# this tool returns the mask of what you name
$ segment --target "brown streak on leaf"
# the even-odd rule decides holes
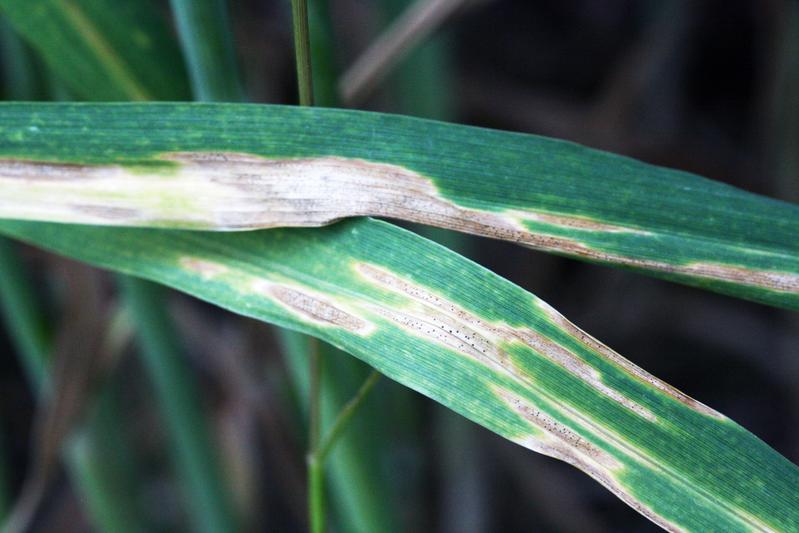
[[[554,362],[608,397],[651,422],[655,422],[657,418],[651,411],[602,382],[599,372],[573,353],[545,336],[528,329],[522,330],[508,329],[508,334],[537,352],[545,355]]]
[[[110,221],[121,220],[134,220],[138,218],[140,213],[137,209],[122,207],[91,205],[73,205],[72,208],[77,211],[83,213],[102,219]]]
[[[638,230],[633,228],[615,225],[602,222],[586,217],[568,216],[543,212],[521,211],[512,213],[520,218],[551,225],[593,232],[614,233],[628,233],[649,234],[649,232]]]
[[[533,248],[591,260],[671,274],[718,280],[780,292],[799,293],[799,275],[789,272],[755,270],[732,265],[697,263],[681,265],[603,252],[572,238],[530,230],[522,224],[525,219],[586,232],[603,233],[629,232],[649,236],[646,231],[577,216],[529,209],[498,212],[464,207],[442,197],[432,180],[410,169],[398,165],[334,156],[292,159],[271,159],[251,154],[232,152],[171,152],[162,154],[159,159],[178,164],[166,173],[157,169],[133,172],[120,165],[84,165],[18,160],[0,160],[0,186],[32,205],[27,214],[34,220],[46,216],[57,222],[96,223],[95,219],[57,209],[52,200],[58,197],[62,181],[85,180],[85,187],[69,191],[75,204],[80,197],[81,208],[86,214],[101,215],[103,223],[136,226],[161,226],[164,220],[183,222],[195,229],[241,230],[287,226],[321,226],[352,216],[372,216],[400,219],[518,243]],[[141,184],[148,192],[142,196],[181,197],[188,190],[197,190],[196,194],[186,199],[186,208],[172,203],[145,202],[140,198],[116,198],[113,211],[98,211],[107,207],[107,195],[114,182],[108,176],[131,185]],[[25,208],[16,199],[14,205],[0,206],[0,217],[4,211],[12,218],[26,218]],[[41,190],[23,193],[25,180],[36,181]],[[35,202],[48,204],[47,215],[42,215]],[[129,216],[120,209],[132,209]]]
[[[373,216],[401,219],[518,243],[526,246],[599,261],[664,272],[716,279],[783,292],[799,292],[799,276],[791,273],[760,271],[731,266],[698,263],[683,265],[633,258],[601,252],[571,238],[532,232],[520,224],[519,220],[530,219],[554,225],[593,232],[612,233],[628,232],[646,235],[647,231],[610,224],[587,218],[532,210],[498,213],[463,207],[443,198],[431,180],[409,169],[396,165],[335,156],[315,158],[271,160],[248,154],[228,153],[189,153],[169,153],[163,157],[171,161],[217,167],[221,174],[215,179],[222,183],[267,196],[284,192],[295,210],[305,211],[304,221],[284,213],[285,222],[270,222],[268,226],[291,225],[320,225],[351,216]],[[283,177],[280,191],[276,186],[272,172]],[[286,184],[294,181],[306,184],[286,189]],[[244,222],[240,226],[267,227]],[[285,180],[293,176],[302,176],[300,180]]]
[[[488,324],[476,316],[457,305],[426,290],[372,265],[359,262],[355,269],[371,281],[407,296],[418,303],[414,308],[401,311],[394,309],[385,310],[371,305],[370,310],[387,317],[416,333],[465,355],[527,386],[532,386],[532,379],[498,347],[501,341],[521,343],[565,370],[619,404],[651,422],[658,420],[651,411],[604,383],[599,372],[583,360],[556,342],[535,331]]]
[[[33,160],[17,159],[0,159],[0,175],[4,178],[9,178],[30,181],[45,181],[52,180],[56,181],[71,180],[82,180],[87,178],[84,172],[96,168],[96,165],[88,165],[73,163],[37,161]]]
[[[511,392],[506,390],[497,388],[495,392],[509,405],[527,421],[547,434],[549,438],[547,440],[552,447],[561,450],[565,455],[577,453],[589,459],[603,468],[613,470],[619,469],[623,466],[611,455],[593,444],[534,405],[528,400],[523,400]]]
[[[361,319],[319,298],[283,285],[269,284],[261,290],[273,297],[280,303],[303,316],[326,325],[342,328],[354,333],[361,333],[368,328],[368,323]]]
[[[538,435],[522,436],[512,439],[521,446],[568,463],[582,471],[597,481],[632,508],[667,531],[680,532],[684,530],[660,516],[637,499],[614,478],[613,471],[623,469],[623,465],[611,455],[581,437],[539,410],[527,400],[523,400],[513,393],[496,387],[493,391],[507,404],[535,427],[545,432],[543,437]]]
[[[725,416],[680,391],[667,383],[662,381],[631,362],[596,339],[579,328],[543,301],[539,300],[538,306],[554,324],[566,331],[571,337],[580,342],[593,352],[598,354],[619,367],[629,375],[654,387],[681,403],[698,412],[722,420],[726,420]]]
[[[761,288],[778,292],[799,293],[799,275],[788,272],[754,270],[736,266],[697,262],[683,265],[673,264],[657,261],[633,258],[599,251],[572,239],[530,233],[527,237],[517,242],[531,248],[562,253],[567,255],[580,257],[595,261],[666,273],[722,281]]]
[[[222,264],[199,258],[193,257],[181,257],[179,261],[181,267],[185,269],[198,274],[204,279],[208,280],[228,272],[228,267]]]
[[[668,531],[679,532],[683,530],[673,523],[669,522],[639,501],[614,478],[613,472],[625,468],[618,460],[608,453],[582,437],[540,410],[527,399],[522,399],[512,392],[498,387],[493,387],[494,393],[516,412],[542,433],[534,435],[519,436],[511,439],[516,443],[531,450],[568,463],[582,471],[597,481],[632,508],[663,528]]]

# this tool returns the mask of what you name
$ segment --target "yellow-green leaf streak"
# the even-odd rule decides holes
[[[586,472],[634,508],[666,529],[698,531],[793,531],[799,527],[799,469],[734,422],[658,380],[575,327],[540,299],[481,267],[429,241],[387,223],[360,218],[317,229],[285,229],[232,233],[98,227],[9,221],[0,222],[0,232],[91,263],[164,283],[233,311],[317,336],[355,355],[388,376],[440,402],[488,428],[531,449],[562,459]]]
[[[346,217],[367,215],[401,219],[507,240],[550,252],[613,265],[786,308],[799,308],[799,207],[695,176],[556,140],[390,115],[339,110],[239,104],[0,104],[0,217],[95,224],[218,230],[237,230],[287,226],[319,226]]]

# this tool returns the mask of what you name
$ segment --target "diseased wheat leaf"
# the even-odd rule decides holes
[[[390,377],[434,399],[519,444],[566,461],[585,471],[637,510],[666,529],[699,531],[794,530],[799,528],[799,469],[732,421],[644,372],[571,324],[544,302],[483,268],[427,240],[383,222],[361,218],[318,229],[286,229],[252,232],[224,233],[100,227],[1,221],[1,232],[96,265],[159,281],[236,312],[315,335],[361,358]]]
[[[205,107],[167,104],[139,108],[120,106],[33,107],[21,105],[0,108],[0,151],[9,188],[0,189],[1,208],[13,209],[5,193],[23,188],[39,193],[56,184],[48,210],[67,204],[95,223],[129,223],[132,209],[151,213],[138,223],[224,228],[241,224],[241,200],[255,200],[254,214],[269,212],[260,201],[270,184],[261,173],[282,165],[281,178],[300,175],[300,192],[313,194],[283,204],[289,216],[303,211],[301,204],[325,200],[320,174],[346,188],[330,198],[315,224],[336,218],[362,194],[361,185],[396,189],[391,177],[402,178],[406,189],[395,196],[375,196],[365,213],[397,216],[503,238],[565,254],[614,263],[776,305],[797,308],[797,208],[698,178],[552,140],[373,114],[258,106]],[[665,528],[701,530],[790,530],[799,527],[796,467],[734,423],[645,374],[569,324],[535,297],[456,255],[388,224],[358,219],[319,230],[277,230],[231,234],[104,228],[3,221],[0,231],[80,259],[168,284],[237,312],[311,333],[346,349],[391,376],[519,443],[576,464]],[[83,98],[144,98],[162,93],[138,89],[165,78],[162,71],[130,79],[127,66],[154,55],[153,48],[92,46],[92,34],[112,43],[114,21],[78,27],[64,17],[63,7],[110,6],[109,0],[0,0],[0,7],[52,64],[69,49],[70,59],[58,71]],[[99,203],[67,202],[69,183],[90,192],[110,175],[118,172],[133,189],[105,191]],[[201,179],[169,196],[161,187],[178,184],[194,171]],[[241,177],[225,174],[234,162],[246,168]],[[132,193],[150,201],[126,207]],[[31,203],[42,208],[47,193]],[[240,184],[254,178],[252,191]]]
[[[397,218],[517,242],[534,248],[643,271],[659,276],[783,307],[799,309],[799,207],[695,176],[556,140],[389,115],[340,110],[233,104],[9,104],[0,105],[0,217],[94,224],[225,230],[289,226],[317,226],[345,217],[363,215]]]

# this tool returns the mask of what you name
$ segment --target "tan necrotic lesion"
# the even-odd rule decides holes
[[[0,217],[111,225],[148,226],[173,226],[224,231],[297,226],[322,226],[352,216],[374,216],[405,220],[518,243],[532,248],[658,272],[725,281],[780,292],[799,293],[799,275],[789,272],[767,271],[736,266],[700,262],[676,264],[607,252],[585,243],[580,236],[597,233],[629,233],[653,237],[653,232],[576,215],[535,210],[532,205],[523,209],[491,210],[466,207],[443,196],[431,179],[400,165],[333,156],[289,159],[273,159],[239,152],[168,152],[154,159],[163,165],[133,169],[115,164],[99,165],[0,159]],[[537,223],[534,231],[524,224],[531,221]],[[563,229],[570,230],[570,236],[561,235]]]
[[[358,316],[354,312],[344,309],[344,304],[335,301],[331,298],[320,294],[306,287],[295,287],[263,280],[254,280],[249,287],[256,293],[270,298],[306,322],[325,327],[340,328],[357,335],[365,335],[374,330],[374,326],[366,320]]]
[[[369,305],[367,310],[389,319],[413,334],[448,348],[473,360],[525,386],[535,386],[535,378],[517,364],[503,349],[503,345],[520,344],[552,362],[612,400],[651,422],[656,422],[656,416],[647,408],[604,383],[600,372],[568,349],[542,334],[527,328],[515,328],[502,324],[489,323],[458,305],[418,285],[393,274],[384,269],[365,263],[357,263],[354,268],[361,276],[385,289],[404,295],[410,299],[410,304],[402,307]]]
[[[597,481],[630,506],[666,530],[674,532],[683,531],[680,527],[661,516],[638,499],[619,479],[626,467],[622,460],[637,460],[623,453],[622,459],[607,451],[593,440],[601,440],[615,448],[620,446],[629,450],[629,446],[616,436],[599,433],[595,424],[588,423],[587,426],[592,434],[590,438],[582,436],[552,416],[528,397],[522,398],[519,394],[501,387],[494,386],[491,391],[530,425],[530,432],[513,436],[511,440],[524,447],[565,462],[579,469]],[[572,423],[587,423],[572,412],[560,412]],[[546,402],[551,409],[552,403]]]
[[[543,300],[537,299],[536,305],[554,325],[558,326],[572,338],[584,345],[587,349],[622,369],[629,376],[645,383],[695,411],[718,419],[727,420],[725,416],[689,396],[654,376],[625,358],[590,335],[576,326]]]
[[[203,279],[208,280],[215,278],[229,272],[229,268],[221,263],[198,257],[188,256],[184,256],[179,259],[179,264],[181,268],[195,274],[199,274]]]

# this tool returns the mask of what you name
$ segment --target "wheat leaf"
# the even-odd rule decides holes
[[[361,358],[390,377],[438,401],[482,425],[526,447],[569,462],[589,474],[638,511],[668,530],[792,530],[799,527],[799,469],[732,421],[656,379],[575,327],[541,300],[462,257],[406,231],[378,221],[358,219],[319,229],[285,229],[253,232],[221,233],[79,226],[5,221],[0,226],[4,233],[99,266],[141,276],[176,288],[236,312],[315,335]]]
[[[340,110],[233,104],[11,104],[0,104],[0,217],[76,223],[223,230],[323,225],[344,217],[367,215],[401,219],[517,242],[533,248],[648,272],[654,275],[792,309],[799,307],[799,207],[705,179],[552,139],[388,115]]]

